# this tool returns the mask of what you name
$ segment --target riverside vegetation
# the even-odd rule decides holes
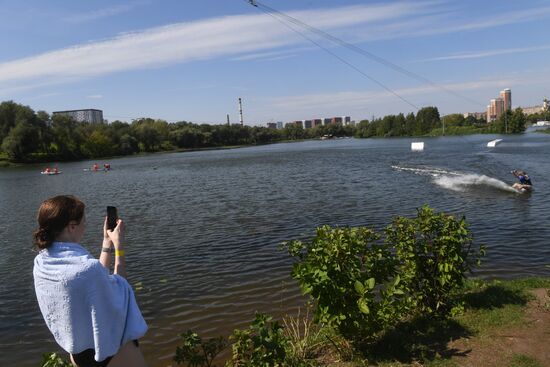
[[[416,218],[396,217],[381,233],[367,227],[319,227],[311,241],[292,240],[281,245],[296,261],[290,274],[311,298],[304,314],[284,318],[282,324],[267,315],[257,314],[249,328],[235,331],[228,339],[221,337],[203,340],[194,330],[181,333],[181,344],[176,350],[173,363],[190,367],[211,367],[224,365],[228,367],[285,366],[297,367],[318,366],[404,366],[408,365],[457,366],[453,358],[467,356],[473,349],[470,343],[464,353],[448,345],[486,335],[496,328],[521,325],[525,305],[532,299],[525,290],[533,288],[546,288],[544,312],[548,313],[550,302],[548,297],[549,279],[532,279],[503,282],[467,279],[467,274],[478,264],[485,251],[483,246],[475,244],[464,217],[458,218],[425,207],[418,209]],[[519,353],[502,353],[498,366],[541,366],[535,358]],[[46,354],[41,367],[62,367],[70,365],[56,354]],[[229,346],[232,352],[225,363],[216,357]],[[489,340],[480,343],[486,348],[492,345]]]
[[[318,138],[324,136],[368,138],[372,137],[427,136],[487,133],[520,133],[525,130],[526,124],[535,122],[543,116],[535,115],[525,116],[521,109],[509,111],[496,122],[488,124],[484,121],[471,117],[465,118],[460,114],[452,114],[441,118],[437,107],[425,107],[415,113],[390,115],[370,121],[366,120],[361,121],[355,126],[344,126],[335,124],[307,129],[292,123],[279,130],[256,126],[195,124],[191,122],[183,121],[171,123],[159,119],[145,118],[136,119],[129,123],[120,121],[92,124],[75,121],[64,115],[51,116],[43,111],[36,112],[29,107],[10,101],[0,103],[0,164],[5,165],[16,162],[34,162],[63,161],[114,156],[130,155],[143,152],[151,152],[263,144],[291,140]]]

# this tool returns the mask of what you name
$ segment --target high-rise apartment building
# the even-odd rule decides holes
[[[504,112],[504,100],[501,98],[494,98],[496,99],[491,99],[491,105],[490,103],[491,109],[491,115],[492,121],[498,120],[503,114]]]
[[[54,111],[51,115],[64,115],[68,116],[74,120],[78,122],[99,123],[103,123],[103,114],[102,110],[92,109],[85,109],[81,110]]]
[[[511,98],[511,89],[507,88],[500,92],[500,97],[504,102],[504,109],[506,110],[510,110],[512,109]]]
[[[492,122],[498,120],[507,110],[511,110],[512,107],[511,102],[511,89],[507,88],[500,92],[500,98],[491,99],[490,103],[487,107],[487,122]]]

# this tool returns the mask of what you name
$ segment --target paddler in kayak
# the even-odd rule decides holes
[[[519,170],[514,170],[510,172],[521,182],[518,183],[514,183],[512,187],[516,189],[517,190],[524,191],[528,191],[532,190],[532,183],[530,178],[525,171]]]

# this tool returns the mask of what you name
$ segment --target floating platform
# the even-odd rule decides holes
[[[494,147],[504,139],[496,139],[494,140],[493,140],[487,143],[487,147]]]
[[[411,145],[411,150],[414,151],[423,151],[424,149],[424,142],[412,142]]]

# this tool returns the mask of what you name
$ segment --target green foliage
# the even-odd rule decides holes
[[[424,107],[417,112],[416,117],[415,135],[424,135],[428,134],[431,130],[442,126],[438,109],[435,107]]]
[[[8,156],[11,160],[16,161],[21,160],[31,153],[34,152],[38,145],[39,133],[38,128],[27,122],[22,121],[17,123],[14,128],[12,128],[7,136],[3,141],[2,146],[2,150],[7,153]]]
[[[466,273],[479,263],[480,257],[484,252],[483,248],[476,252],[473,246],[473,241],[464,217],[459,220],[443,213],[435,213],[433,209],[426,206],[418,210],[417,218],[412,219],[401,217],[395,218],[392,224],[386,228],[386,242],[395,248],[395,254],[400,265],[398,270],[407,293],[413,298],[418,312],[445,315],[456,307],[460,309],[461,305],[453,304],[452,300],[456,293],[464,284]]]
[[[434,314],[446,316],[452,311],[457,311],[461,305],[452,302],[455,293],[464,284],[465,274],[478,261],[484,250],[474,251],[471,236],[464,219],[457,220],[451,216],[436,213],[428,207],[420,208],[416,219],[397,218],[386,229],[384,239],[369,228],[332,228],[325,226],[317,229],[316,235],[310,242],[292,241],[284,244],[290,254],[299,261],[293,266],[292,275],[299,283],[304,293],[310,294],[316,303],[314,315],[317,322],[337,328],[344,337],[353,341],[373,341],[377,336],[408,316],[415,314]]]
[[[522,133],[525,131],[527,124],[527,118],[520,107],[514,110],[508,110],[503,114],[502,114],[497,121],[490,123],[489,127],[489,131],[493,133],[501,133],[499,134],[509,133],[513,134]]]
[[[293,140],[297,140],[306,138],[304,130],[302,127],[292,123],[289,123],[285,125],[284,129],[284,133],[287,138]]]
[[[80,148],[84,141],[84,126],[78,123],[67,116],[61,115],[55,115],[52,119],[51,128],[53,136],[53,152],[61,159],[75,159],[83,157]]]
[[[243,126],[239,124],[227,125],[194,124],[190,122],[183,121],[171,124],[163,120],[147,118],[136,119],[130,124],[116,120],[109,124],[104,123],[94,124],[78,122],[67,116],[58,114],[51,117],[44,111],[35,112],[28,107],[10,101],[0,103],[0,142],[1,154],[6,155],[9,161],[35,161],[70,160],[86,158],[97,158],[116,155],[127,155],[142,152],[152,152],[179,149],[192,149],[208,147],[236,146],[254,144],[263,144],[277,141],[314,138],[328,134],[334,136],[353,136],[354,127],[335,124],[306,130],[293,124],[288,125],[286,129],[278,130],[255,126]]]
[[[269,367],[286,366],[286,350],[288,341],[284,336],[282,328],[278,322],[273,322],[272,317],[261,314],[257,314],[250,327],[244,330],[236,330],[230,338],[234,341],[232,345],[232,356],[227,365],[231,367]]]
[[[226,348],[227,344],[226,340],[222,337],[209,339],[203,342],[201,338],[196,333],[191,331],[186,331],[188,332],[180,334],[183,344],[177,347],[174,361],[179,364],[185,363],[189,367],[216,367],[213,363],[214,359],[222,350]]]
[[[516,108],[512,113],[509,124],[509,133],[522,133],[524,132],[526,128],[526,124],[527,120],[521,108]]]
[[[304,292],[310,294],[316,302],[315,318],[317,322],[336,327],[345,338],[357,340],[372,336],[393,324],[401,317],[406,309],[405,303],[400,301],[404,294],[400,286],[400,279],[396,272],[397,264],[387,244],[379,241],[379,237],[372,229],[362,228],[332,228],[325,226],[318,229],[315,237],[308,243],[294,241],[284,244],[291,255],[300,259],[293,267],[292,275],[300,284]]]
[[[0,104],[0,144],[7,135],[8,135],[10,131],[16,124],[17,120],[21,120],[21,115],[27,115],[25,110],[29,108],[28,107],[16,104],[12,101],[5,101]]]
[[[463,114],[449,114],[451,115],[447,115],[442,118],[442,124],[444,124],[446,129],[450,127],[457,126],[464,126],[466,123],[465,119]]]
[[[171,123],[159,119],[145,118],[136,119],[129,123],[118,121],[110,123],[92,124],[74,121],[68,116],[57,114],[51,117],[44,111],[35,112],[29,107],[9,101],[0,103],[0,143],[1,153],[6,153],[9,161],[58,161],[132,154],[142,152],[151,152],[184,149],[262,144],[280,141],[319,138],[323,136],[368,138],[375,137],[442,135],[442,125],[438,109],[434,107],[426,107],[419,110],[416,115],[412,113],[385,116],[371,121],[363,120],[356,126],[344,126],[340,124],[328,124],[305,129],[300,124],[288,123],[282,130],[270,129],[256,126],[196,124],[184,121]],[[450,115],[444,117],[446,123],[445,134],[450,135],[477,133],[500,133],[505,131],[506,124],[510,133],[518,133],[524,131],[527,123],[533,122],[532,117],[527,118],[519,109],[506,115],[506,123],[500,120],[490,124],[478,121],[471,117],[465,119],[460,115]]]
[[[72,364],[65,360],[60,356],[56,353],[47,353],[43,354],[43,359],[41,364],[40,367],[72,367]]]
[[[364,120],[359,123],[355,129],[354,136],[359,138],[380,137],[409,136],[419,136],[428,135],[433,130],[442,127],[439,112],[436,107],[426,107],[419,110],[416,115],[410,113],[405,116],[403,114],[393,115],[388,115],[382,118],[371,120],[373,121]]]
[[[463,135],[480,134],[487,133],[486,127],[470,126],[449,126],[451,127],[446,126],[443,135],[443,129],[441,128],[434,129],[430,132],[430,136],[440,136],[444,135],[449,136]]]
[[[288,340],[287,347],[287,359],[295,362],[300,361],[305,364],[308,360],[312,366],[313,361],[320,348],[327,343],[327,339],[325,335],[327,329],[315,324],[309,314],[312,305],[306,305],[306,313],[302,315],[300,309],[297,316],[287,316],[283,318],[284,336]],[[291,365],[296,365],[296,362]]]
[[[107,156],[112,155],[114,146],[112,141],[110,137],[105,133],[99,130],[94,130],[88,137],[82,148],[82,151],[84,155],[91,158],[95,158]]]

